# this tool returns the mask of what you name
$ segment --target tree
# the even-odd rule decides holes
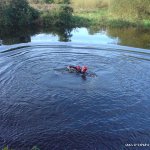
[[[1,0],[5,3],[1,3],[0,7],[2,8],[1,10],[1,14],[3,15],[2,19],[0,21],[1,24],[6,25],[16,25],[14,26],[18,25],[20,26],[24,25],[28,25],[32,23],[33,21],[33,20],[37,19],[38,15],[38,12],[34,10],[34,9],[29,6],[27,0]]]

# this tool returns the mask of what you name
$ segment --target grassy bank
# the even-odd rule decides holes
[[[91,26],[100,25],[98,26],[125,27],[131,26],[138,27],[143,27],[150,28],[150,0],[135,0],[131,2],[131,0],[27,0],[1,0],[0,5],[0,15],[3,17],[0,17],[0,25],[7,26],[21,26],[34,24],[38,26],[55,27],[67,27],[65,26],[74,27],[87,26]]]
[[[128,26],[149,28],[150,26],[150,1],[148,0],[135,0],[131,2],[130,0],[92,0],[94,1],[86,0],[72,0],[72,6],[74,11],[73,18],[75,23],[79,26],[87,26],[98,25],[102,26],[119,27],[128,27]]]
[[[107,26],[112,27],[142,27],[149,28],[150,26],[150,20],[146,19],[140,20],[127,20],[119,18],[114,17],[109,14],[109,10],[107,9],[96,9],[98,10],[88,11],[83,11],[83,9],[80,13],[79,11],[74,13],[73,16],[74,24],[78,26],[92,26],[96,25],[107,27]]]
[[[149,28],[150,26],[149,12],[148,5],[148,0],[143,1],[141,0],[136,1],[132,2],[132,6],[131,8],[129,0],[77,0],[73,0],[67,1],[68,10],[60,9],[64,2],[60,3],[61,0],[54,0],[56,4],[52,3],[33,3],[31,6],[37,10],[41,12],[40,15],[39,23],[37,24],[44,24],[44,26],[50,26],[50,25],[54,26],[58,25],[62,26],[64,23],[64,25],[68,25],[72,27],[92,26],[117,27],[134,27]],[[142,4],[138,2],[143,2]],[[66,13],[61,13],[64,12]]]

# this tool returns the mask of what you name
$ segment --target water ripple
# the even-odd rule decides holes
[[[127,143],[147,142],[150,136],[148,133],[150,122],[149,115],[150,111],[149,109],[150,89],[149,85],[150,77],[150,65],[148,61],[149,57],[149,50],[135,49],[123,47],[115,48],[101,46],[97,47],[74,45],[67,45],[30,45],[8,48],[8,47],[1,51],[0,56],[0,143],[0,147],[7,145],[19,150],[31,149],[35,145],[42,149],[69,150],[76,149],[81,150],[106,149],[127,149],[123,146]],[[87,65],[90,73],[95,73],[97,77],[88,77],[84,78],[79,74],[69,73],[64,70],[65,66],[70,65]]]

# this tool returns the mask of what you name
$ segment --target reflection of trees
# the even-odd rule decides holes
[[[125,45],[134,47],[145,48],[150,48],[150,45],[148,45],[150,40],[150,30],[143,29],[131,28],[120,28],[122,29],[114,28],[108,28],[107,31],[109,36],[115,37],[119,37],[120,41],[121,46],[122,45]]]
[[[59,29],[57,33],[59,37],[59,41],[63,41],[66,42],[71,41],[71,37],[72,37],[71,33],[72,29]]]
[[[106,31],[108,36],[112,37],[110,38],[118,37],[120,41],[120,43],[118,44],[122,45],[135,47],[144,48],[150,48],[150,44],[149,46],[150,40],[150,30],[146,29],[130,28],[104,28],[97,26],[92,27],[88,28],[89,35],[90,34],[92,35],[98,32]]]
[[[71,36],[71,34],[72,28],[49,28],[40,28],[36,27],[30,28],[8,28],[4,27],[6,28],[0,28],[0,40],[3,40],[3,44],[9,45],[13,44],[30,42],[31,40],[31,36],[36,35],[34,34],[45,33],[55,35],[56,35],[59,37],[59,41],[63,41],[66,42],[71,41],[72,34]],[[128,46],[144,48],[150,48],[150,45],[148,45],[150,40],[150,30],[133,28],[109,28],[93,27],[88,28],[89,34],[94,34],[98,32],[107,31],[107,35],[111,37],[111,38],[118,37],[120,41],[120,45],[124,45]]]
[[[5,28],[1,28],[0,31],[0,38],[3,42],[3,44],[9,45],[13,44],[22,43],[26,43],[31,41],[31,38],[30,37],[32,34],[29,29],[25,28],[15,28],[3,27]]]
[[[59,39],[59,41],[62,41],[67,42],[71,40],[71,35],[72,37],[71,33],[72,29],[70,28],[40,28],[36,27],[28,28],[10,28],[4,27],[6,28],[0,28],[0,38],[3,42],[4,45],[9,45],[13,44],[24,43],[31,42],[31,36],[36,35],[34,34],[44,33],[56,35],[58,35]]]
[[[93,35],[99,32],[106,31],[106,26],[105,28],[103,27],[96,26],[92,26],[88,28],[88,31],[90,35]]]
[[[42,29],[42,32],[45,33],[49,34],[56,35],[59,37],[59,41],[67,42],[72,40],[71,39],[72,35],[71,34],[72,28],[68,27],[64,27],[66,28],[63,27],[61,28],[46,28]]]

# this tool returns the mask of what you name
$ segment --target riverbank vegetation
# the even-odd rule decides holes
[[[52,1],[50,0],[29,0],[31,1],[23,0],[3,0],[1,1],[0,2],[0,16],[1,14],[0,21],[0,26],[27,26],[32,25],[43,26],[45,27],[50,26],[54,27],[59,26],[63,27],[64,26],[70,26],[71,24],[72,13],[73,11],[71,7],[69,5],[69,1],[67,0],[56,0]]]
[[[1,0],[0,3],[0,25],[7,26],[20,26],[25,25],[23,26],[29,25],[33,23],[33,21],[37,19],[39,14],[38,15],[38,11],[29,6],[28,2],[25,0]]]
[[[87,25],[98,25],[102,26],[121,27],[126,27],[130,26],[137,27],[150,27],[150,1],[148,0],[133,0],[135,1],[127,0],[92,0],[94,1],[86,0],[72,0],[72,5],[74,9],[74,17],[77,21],[79,23]]]
[[[135,1],[127,0],[27,0],[0,0],[0,25],[7,26],[24,26],[33,24],[38,26],[51,27],[49,26],[56,27],[63,27],[67,26],[74,27],[89,26],[98,25],[102,26],[121,27],[126,27],[130,26],[139,27],[145,27],[150,28],[150,0],[133,0]]]

